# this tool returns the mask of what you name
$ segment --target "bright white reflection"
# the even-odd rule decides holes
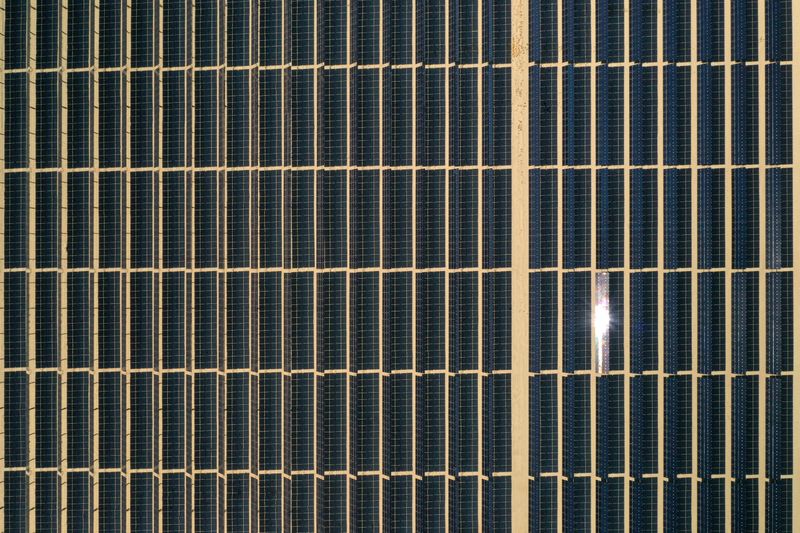
[[[601,272],[596,274],[595,279],[595,305],[593,314],[595,341],[595,355],[594,362],[595,370],[600,373],[606,373],[609,369],[609,331],[612,319],[610,311],[609,298],[609,276],[607,272]]]
[[[599,303],[595,306],[595,330],[596,336],[599,342],[602,342],[608,331],[610,324],[610,314],[607,300]]]

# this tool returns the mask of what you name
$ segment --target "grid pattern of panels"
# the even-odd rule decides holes
[[[776,0],[533,0],[529,1],[530,372],[530,531],[709,531],[792,531],[793,476],[794,312],[793,179],[792,37],[792,2]],[[608,369],[599,370],[590,362],[596,340],[591,331],[597,272],[608,273],[608,297],[611,315]]]
[[[511,531],[511,77],[510,0],[179,0],[118,2],[83,0],[7,0],[4,17],[3,237],[4,427],[4,531],[410,531]]]

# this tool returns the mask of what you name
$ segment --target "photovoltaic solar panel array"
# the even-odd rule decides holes
[[[792,531],[798,476],[795,472],[795,293],[794,170],[793,3],[789,0],[287,0],[130,0],[6,0],[2,21],[2,320],[2,529],[6,531],[518,531],[622,531]],[[595,333],[598,298],[608,308],[608,332]],[[513,499],[527,487],[527,507]],[[600,338],[603,364],[592,360]],[[521,211],[528,224],[511,227]]]
[[[536,531],[571,530],[630,531],[788,531],[792,528],[793,382],[793,164],[791,2],[738,0],[596,1],[529,1],[530,111],[530,254],[531,356],[530,525]],[[608,375],[594,376],[590,362],[590,317],[599,276],[607,276],[611,320]]]
[[[510,528],[510,2],[230,1],[98,2],[7,3],[5,71],[5,333],[6,530],[164,530],[227,531],[430,529]]]

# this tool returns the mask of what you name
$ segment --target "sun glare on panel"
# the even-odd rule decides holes
[[[595,279],[595,305],[593,311],[593,321],[595,340],[594,369],[599,373],[606,373],[609,369],[609,331],[612,319],[610,309],[608,293],[609,293],[609,276],[607,272],[601,272],[596,274]]]

